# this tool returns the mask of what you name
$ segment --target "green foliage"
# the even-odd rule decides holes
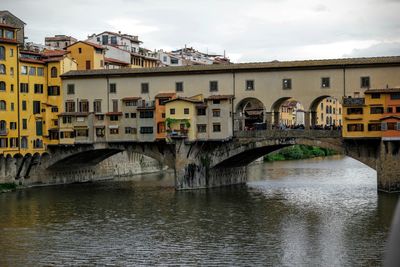
[[[3,183],[1,184],[0,185],[0,192],[2,191],[15,190],[17,186],[15,183]]]
[[[284,148],[276,152],[271,153],[263,157],[265,161],[274,161],[291,160],[308,159],[306,158],[321,157],[328,156],[337,154],[336,151],[329,149],[321,148],[313,146],[299,145],[296,145]]]
[[[170,118],[166,118],[165,122],[168,129],[169,128],[170,128],[172,124],[179,123],[184,123],[186,128],[190,128],[191,125],[189,119],[178,119]]]

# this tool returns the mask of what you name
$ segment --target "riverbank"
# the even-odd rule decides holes
[[[293,145],[295,146],[286,147],[278,151],[269,154],[264,157],[264,161],[268,162],[279,161],[290,160],[294,160],[307,159],[317,157],[322,157],[336,155],[339,153],[331,149],[327,149],[318,147],[301,145]]]

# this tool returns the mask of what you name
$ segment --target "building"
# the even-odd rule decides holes
[[[19,117],[17,111],[19,107],[18,102],[18,53],[17,28],[4,24],[0,24],[0,154],[4,154],[8,153],[13,154],[19,152],[19,132],[18,123]]]
[[[83,41],[78,41],[65,48],[68,52],[68,56],[73,60],[76,61],[78,70],[105,69],[105,54],[106,48],[100,45],[94,43]]]
[[[160,140],[164,140],[166,137],[166,127],[165,123],[166,117],[166,110],[165,106],[166,102],[176,97],[176,93],[174,92],[169,93],[167,92],[161,92],[155,96],[155,109],[156,113],[155,115],[156,135],[156,139]]]
[[[25,40],[25,35],[24,28],[26,24],[20,19],[7,10],[2,10],[4,11],[0,11],[0,24],[7,25],[13,27],[16,31],[15,30],[16,38],[17,42],[22,46],[24,46]]]
[[[63,49],[78,41],[77,39],[70,36],[62,35],[56,35],[53,37],[45,37],[45,45],[51,47],[58,49]]]
[[[316,118],[317,119],[316,124],[323,127],[326,126],[342,126],[342,106],[339,101],[338,99],[331,97],[327,97],[322,100],[319,105],[317,109],[317,113]]]
[[[367,89],[363,98],[347,98],[343,99],[344,116],[343,121],[343,137],[348,138],[380,138],[383,140],[400,140],[400,88],[386,88],[384,89]]]

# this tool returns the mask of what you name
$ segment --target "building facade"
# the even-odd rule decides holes
[[[78,41],[76,38],[70,36],[62,35],[56,35],[53,37],[45,37],[45,45],[57,49],[63,49]]]

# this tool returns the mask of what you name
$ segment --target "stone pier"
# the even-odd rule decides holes
[[[378,190],[386,192],[400,192],[400,156],[399,152],[400,146],[400,141],[381,141],[380,149],[380,153],[376,168],[377,172]]]

